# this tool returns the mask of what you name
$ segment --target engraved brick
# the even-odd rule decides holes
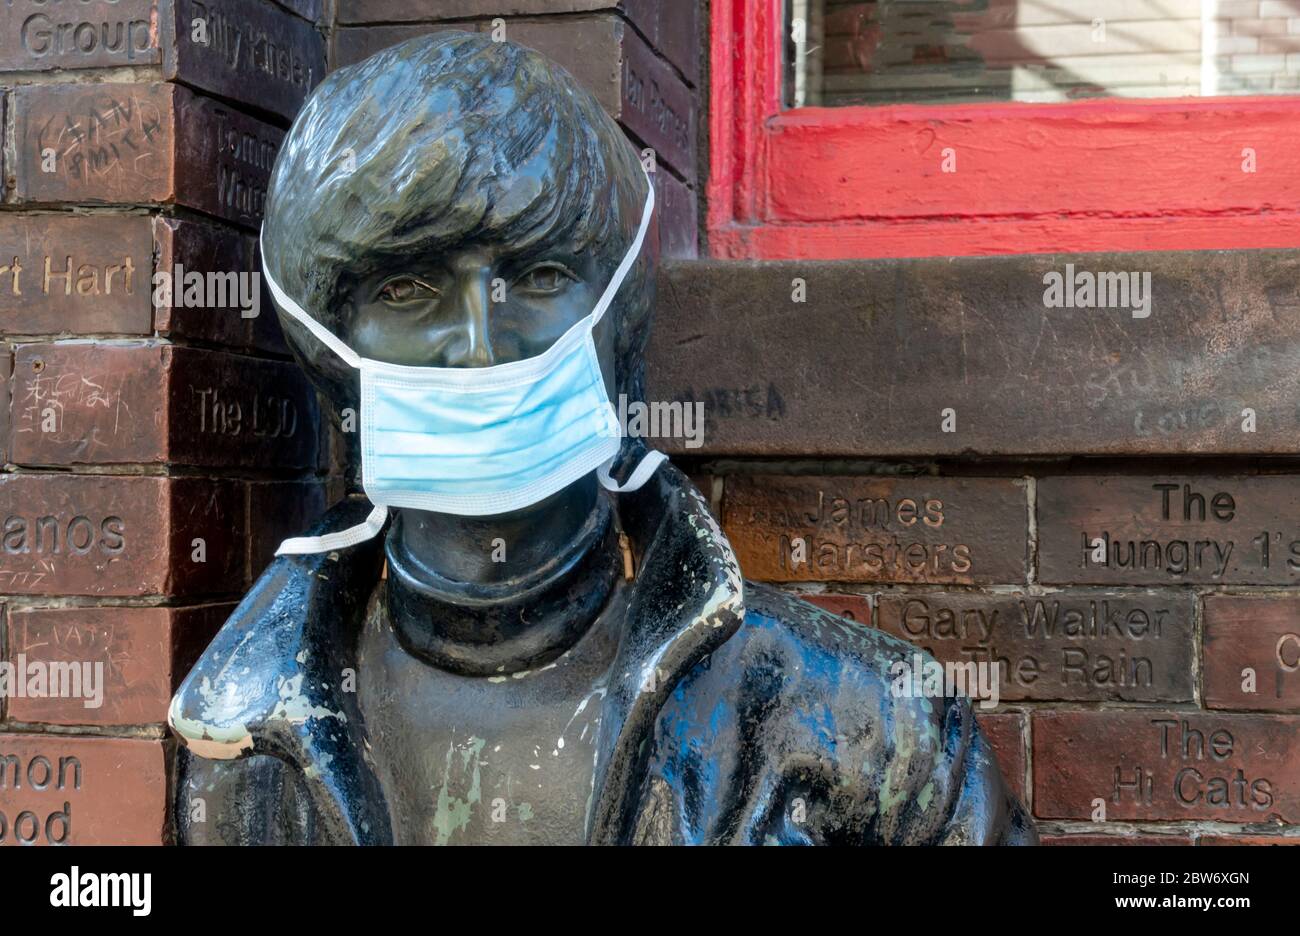
[[[1207,708],[1300,712],[1300,595],[1250,597],[1222,595],[1210,595],[1205,597],[1204,614],[1203,694]]]
[[[1040,579],[1045,583],[1133,584],[1292,584],[1300,582],[1300,485],[1293,476],[1250,477],[1179,476],[1059,477],[1041,479],[1037,486]]]
[[[170,83],[136,84],[99,83],[25,86],[13,91],[16,160],[14,198],[18,203],[179,204],[253,228],[260,224],[270,172],[284,132],[220,103]]]
[[[181,608],[137,608],[117,607],[10,610],[7,658],[19,676],[34,665],[52,673],[51,664],[70,674],[69,664],[78,670],[81,679],[77,696],[58,697],[49,684],[46,696],[9,693],[8,718],[18,722],[72,725],[140,725],[165,723],[172,693],[234,607],[231,603]]]
[[[686,179],[695,178],[696,100],[690,88],[673,69],[659,58],[632,28],[614,14],[558,20],[527,20],[507,23],[507,37],[512,41],[530,47],[565,67],[596,97],[600,104],[643,144],[655,148],[659,161],[672,166]],[[350,64],[391,45],[418,35],[450,29],[489,32],[493,28],[490,19],[475,23],[388,25],[337,30],[335,66]]]
[[[330,501],[324,483],[315,481],[253,483],[249,485],[249,580],[254,581],[272,560],[276,549],[285,538],[303,535],[324,512]]]
[[[160,61],[157,23],[159,8],[158,0],[82,0],[78,2],[49,2],[45,0],[10,0],[0,8],[0,72],[154,65]]]
[[[325,47],[322,35],[308,22],[263,0],[170,0],[171,13],[166,20],[163,67],[165,78],[178,80],[197,89],[291,119],[325,72]],[[195,32],[201,22],[202,33]]]
[[[13,363],[11,349],[7,346],[0,346],[0,464],[8,462],[11,427],[11,380]]]
[[[245,568],[245,492],[240,482],[187,478],[11,474],[0,477],[0,593],[31,595],[73,595],[116,596],[230,594],[242,591]]]
[[[704,447],[690,455],[789,457],[886,457],[1168,454],[1294,454],[1300,427],[1300,258],[1283,250],[890,260],[667,263],[661,268],[647,367],[648,399],[704,401],[706,420]],[[1128,309],[1046,309],[1043,277],[1071,263],[1080,271],[1150,271],[1153,313],[1135,320]],[[1256,432],[1242,432],[1244,409],[1254,410]],[[954,409],[955,431],[944,431],[944,409]],[[665,451],[683,452],[681,439],[664,439]]]
[[[680,69],[692,84],[698,80],[700,42],[699,5],[691,2],[666,3],[661,0],[451,0],[447,2],[410,2],[406,0],[343,0],[338,7],[339,24],[398,23],[426,20],[520,16],[543,14],[621,11],[649,41],[650,45]],[[507,21],[507,37],[512,39],[516,23]]]
[[[863,596],[834,594],[811,594],[798,596],[832,613],[861,623],[870,625],[872,621],[871,609],[867,598]]]
[[[1035,714],[1032,719],[1034,813],[1041,818],[1089,820],[1097,808],[1093,800],[1104,800],[1106,820],[1201,820],[1233,823],[1300,822],[1300,718],[1274,715],[1231,715],[1184,711],[1090,711]]]
[[[1049,834],[1040,836],[1040,844],[1048,846],[1192,846],[1192,841],[1190,835],[1180,834],[1155,834],[1151,835],[1137,834],[1084,834]]]
[[[103,844],[162,845],[166,827],[167,784],[165,747],[161,741],[139,739],[0,733],[0,844]]]
[[[665,259],[687,259],[695,257],[698,252],[698,210],[695,192],[668,170],[660,170],[653,175],[656,191],[656,211],[658,218],[661,257]]]
[[[158,248],[158,270],[170,272],[175,277],[178,265],[183,272],[197,272],[203,275],[258,272],[260,285],[260,271],[254,263],[252,251],[253,237],[236,229],[196,220],[158,217],[153,219],[154,235]],[[252,332],[254,320],[246,316],[245,309],[235,293],[228,292],[226,303],[216,306],[186,304],[184,288],[173,291],[170,303],[160,303],[155,311],[155,325],[160,334],[241,347],[253,344]],[[274,317],[274,310],[259,295],[258,316],[267,315]]]
[[[989,713],[976,710],[976,720],[989,742],[1008,788],[1022,803],[1026,801],[1025,793],[1026,775],[1025,714],[1016,712],[1000,713]]]
[[[1025,580],[1027,545],[1026,499],[1022,481],[986,478],[802,477],[736,475],[727,479],[724,500],[724,527],[748,577],[772,581],[838,581],[967,584],[1015,583]]]
[[[296,364],[156,343],[125,345],[77,342],[21,346],[17,353],[12,457],[16,464],[33,465],[156,463],[274,468],[315,468],[320,454],[316,395]]]
[[[1194,690],[1193,663],[1195,656],[1192,594],[1173,592],[1095,592],[1075,590],[1038,596],[952,592],[879,596],[876,625],[925,649],[942,662],[998,663],[1000,698],[1010,701],[1192,701]]]
[[[323,15],[323,0],[273,0],[277,5],[313,23],[321,22]]]
[[[0,215],[0,332],[10,335],[32,335],[58,333],[94,333],[147,334],[151,329],[151,284],[153,245],[149,219],[142,216],[9,215]]]

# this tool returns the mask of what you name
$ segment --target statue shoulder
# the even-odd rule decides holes
[[[698,815],[699,827],[682,835],[712,841],[709,824],[753,843],[870,844],[921,844],[963,841],[989,843],[1032,840],[1032,825],[1018,804],[1007,793],[991,749],[979,729],[970,700],[962,697],[930,697],[899,690],[897,667],[933,659],[913,645],[861,623],[842,618],[769,586],[745,583],[745,620],[734,636],[686,675],[662,712],[657,727],[653,770],[688,801],[726,803],[742,813],[731,817]],[[708,772],[691,771],[690,763],[714,760],[725,767]],[[747,796],[723,786],[773,791],[773,798]],[[684,790],[691,784],[717,789]]]

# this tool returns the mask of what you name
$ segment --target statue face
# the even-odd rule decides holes
[[[590,252],[580,253],[567,243],[543,243],[521,252],[504,245],[468,245],[435,254],[417,255],[360,279],[351,289],[348,343],[362,356],[403,365],[450,367],[484,367],[537,356],[592,310],[614,270],[604,270]],[[608,316],[596,330],[597,349],[607,384],[612,394],[613,333]]]

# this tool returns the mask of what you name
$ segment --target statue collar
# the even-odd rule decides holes
[[[382,591],[388,618],[401,645],[410,654],[440,669],[467,676],[507,675],[546,664],[570,648],[598,618],[621,572],[620,554],[609,501],[601,496],[587,522],[571,544],[529,580],[498,586],[481,586],[449,581],[421,568],[400,546],[401,540],[390,531],[384,545],[389,569]],[[400,514],[392,523],[402,523]]]

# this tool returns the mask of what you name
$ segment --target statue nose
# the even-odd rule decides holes
[[[484,367],[494,365],[496,360],[490,337],[489,312],[491,305],[490,278],[486,270],[477,275],[465,278],[457,287],[457,329],[460,333],[452,344],[447,355],[446,366],[463,367]]]

